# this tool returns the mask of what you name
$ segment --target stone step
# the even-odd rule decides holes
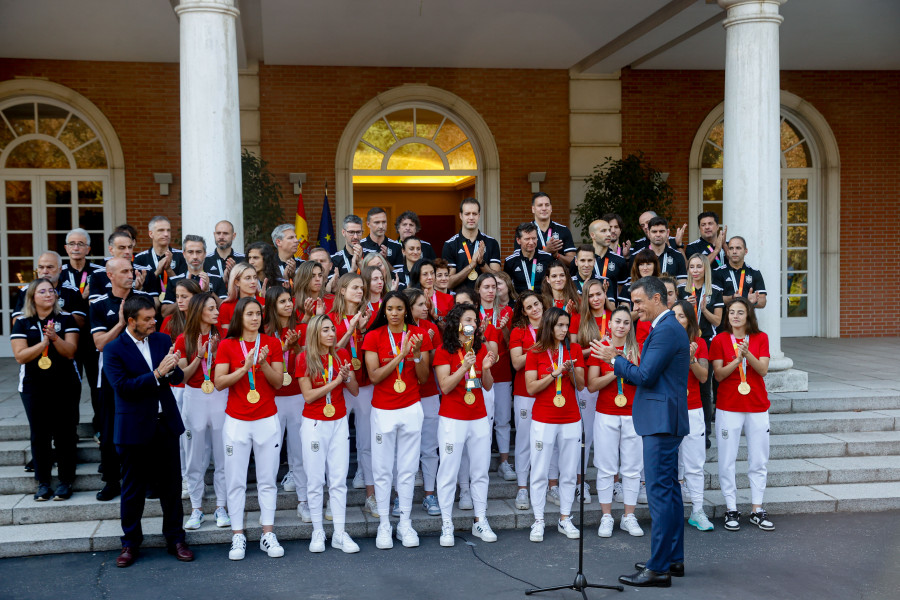
[[[900,482],[900,456],[891,455],[887,456],[832,457],[801,459],[769,460],[767,467],[767,488],[829,484],[886,482]],[[737,461],[735,481],[738,488],[749,488],[749,481],[747,475],[748,463],[744,461]],[[705,470],[709,477],[706,489],[720,489],[718,474],[718,463],[706,463]]]
[[[26,419],[24,416],[18,418],[4,419],[0,424],[0,440],[9,441],[30,440],[30,429]],[[80,438],[89,438],[94,434],[90,413],[86,416],[82,414],[81,421],[77,428],[77,433]]]
[[[894,390],[867,390],[863,392],[825,391],[769,394],[772,404],[771,413],[795,413],[849,411],[884,410],[900,409],[900,393]]]
[[[900,422],[900,410],[880,410],[872,411],[853,412],[849,411],[806,413],[773,414],[770,418],[770,427],[771,433],[781,435],[785,434],[855,432],[872,431],[896,431]]]

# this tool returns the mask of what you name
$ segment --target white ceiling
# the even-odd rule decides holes
[[[543,68],[566,69],[608,45],[659,10],[687,0],[379,0],[238,0],[241,13],[241,59],[254,58],[273,64],[486,68]],[[171,7],[178,0],[0,0],[0,57],[90,60],[177,62],[179,49],[178,21]],[[781,7],[781,64],[783,69],[833,70],[900,69],[900,0],[790,0]],[[724,31],[718,22],[648,60],[648,55],[722,12],[714,2],[697,1],[616,51],[605,52],[587,72],[610,72],[637,62],[640,69],[724,69]]]

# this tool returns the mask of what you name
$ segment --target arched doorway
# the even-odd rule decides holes
[[[9,354],[10,314],[20,287],[33,279],[35,259],[47,250],[57,251],[65,260],[65,234],[73,228],[80,227],[88,231],[92,239],[92,258],[102,258],[105,250],[105,232],[112,229],[117,187],[121,182],[114,165],[121,162],[121,152],[116,143],[113,150],[107,137],[112,128],[105,132],[86,111],[55,97],[19,94],[4,99],[0,86],[0,188],[2,195],[0,210],[0,315],[0,355]]]
[[[782,92],[781,145],[781,277],[782,296],[780,309],[783,337],[814,336],[839,337],[840,294],[824,290],[839,290],[839,269],[832,270],[832,265],[839,264],[839,236],[836,232],[839,220],[839,160],[836,143],[824,119],[809,104],[786,92]],[[723,198],[722,173],[724,126],[724,106],[720,105],[711,112],[698,131],[691,153],[690,224],[696,235],[696,214],[711,209],[721,215]],[[753,247],[746,262],[753,264]],[[740,234],[732,223],[730,234]]]
[[[482,230],[494,236],[499,229],[499,157],[494,139],[482,118],[470,105],[454,94],[430,86],[408,85],[386,91],[364,105],[349,122],[340,141],[336,158],[337,181],[336,225],[349,213],[363,216],[371,206],[382,206],[388,213],[388,236],[397,237],[393,226],[394,218],[406,209],[415,211],[423,222],[423,237],[432,243],[439,254],[442,243],[458,229],[457,217],[459,200],[472,195],[482,202]]]

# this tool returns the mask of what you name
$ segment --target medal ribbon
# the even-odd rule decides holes
[[[601,320],[601,324],[600,337],[601,339],[605,337],[606,333],[607,325],[607,315],[604,307],[603,314]]]
[[[207,341],[206,348],[203,359],[201,359],[201,366],[203,375],[205,381],[210,381],[210,377],[209,372],[210,364],[212,360],[212,354],[211,350],[212,346],[211,342],[212,338],[211,332]]]
[[[288,374],[289,349],[286,344],[286,340],[283,341],[277,334],[276,337],[280,341],[283,355],[283,374]],[[285,328],[285,338],[286,334],[287,328]]]
[[[557,362],[554,363],[552,353],[548,350],[547,352],[554,370],[558,369],[560,365],[564,362],[563,345],[560,341],[558,352],[558,357]],[[556,377],[556,395],[561,395],[562,381],[562,373]]]
[[[616,378],[617,382],[618,390],[618,394],[623,394],[623,378]],[[626,345],[624,346],[623,347],[623,353],[627,360],[627,345]]]
[[[742,384],[743,383],[746,383],[746,365],[747,359],[742,357],[741,362],[738,366]],[[738,344],[735,337],[732,333],[730,336],[735,354],[737,359],[739,350],[738,349]]]
[[[40,340],[42,343],[44,339],[43,326],[42,327],[39,319],[38,323],[39,327],[38,328],[40,336]],[[47,358],[50,345],[52,345],[52,342],[43,350],[41,358]],[[48,325],[53,323],[52,319],[47,322]]]
[[[83,293],[84,290],[87,282],[88,274],[86,269],[82,274],[81,280],[79,285],[78,288],[80,293]]]
[[[356,328],[354,327],[351,328],[350,322],[348,316],[345,315],[344,320],[345,327],[347,328],[347,331],[351,332],[351,337],[350,341],[351,353],[353,359],[357,359],[356,333]]]
[[[735,277],[734,271],[729,269],[729,275],[737,295],[742,296],[743,289],[745,278],[745,271],[743,267],[741,270],[740,282],[739,285]]]
[[[497,311],[493,309],[490,309],[492,312],[490,319],[491,324],[496,327],[497,321]],[[482,320],[488,318],[486,311],[483,307],[479,307],[480,312]]]
[[[323,370],[323,385],[327,385],[329,383],[333,380],[333,356],[329,353],[328,358],[327,381],[326,378],[326,374]],[[331,404],[331,390],[326,395],[326,404],[329,405]]]
[[[473,251],[470,253],[468,246],[466,241],[463,241],[463,247],[469,264],[472,264],[473,259],[472,258],[474,254],[477,254],[479,243],[478,241],[474,242]]]
[[[404,323],[401,339],[399,346],[395,344],[392,332],[388,329],[388,336],[394,356],[398,356],[400,350],[403,346],[405,342],[407,331],[407,327]],[[397,378],[401,379],[403,369],[405,361],[405,356],[397,366]]]
[[[248,373],[249,385],[251,391],[255,390],[255,377],[256,363],[258,358],[261,334],[257,333],[255,344],[253,348],[252,355],[253,355],[251,368]],[[243,337],[241,337],[240,341],[245,361],[247,360],[248,355],[248,351],[244,343]]]
[[[523,257],[522,262],[523,275],[524,275],[528,289],[533,291],[534,289],[536,274],[536,266],[537,262],[536,257],[532,259],[531,275],[530,280],[528,276],[527,265],[526,261]]]
[[[435,288],[431,299],[435,318],[436,319],[440,318],[439,317],[439,312],[437,302],[437,292]]]
[[[546,250],[547,244],[545,241],[544,237],[539,225],[535,222],[536,227],[540,242],[543,250]],[[548,228],[547,237],[547,242],[552,238],[552,228]]]
[[[699,291],[699,297],[697,300],[695,309],[698,322],[698,324],[701,316],[702,308],[705,297],[705,286],[701,286],[700,288],[694,288],[692,283],[691,295],[696,297],[698,289]]]
[[[470,378],[470,372],[467,370],[464,375],[464,379],[466,384],[465,389],[469,392],[468,383],[471,378],[474,378],[474,364],[471,368],[472,375]],[[461,366],[464,362],[464,355],[462,349],[457,350],[460,361]]]

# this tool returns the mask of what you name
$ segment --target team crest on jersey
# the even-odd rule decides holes
[[[538,273],[542,273],[544,269],[543,265],[539,263],[538,263],[535,268],[536,272]]]
[[[610,261],[607,268],[609,273],[613,273],[616,271],[616,267],[615,263],[611,262]]]
[[[726,429],[722,429],[721,432],[722,438],[724,439],[728,439],[728,430]]]
[[[535,449],[538,451],[542,451],[543,449],[543,442],[538,440],[539,441],[535,441]]]
[[[452,454],[453,452],[454,446],[452,443],[449,443],[445,444],[445,450],[446,454]]]
[[[320,448],[319,442],[318,441],[315,441],[311,442],[311,450],[314,452],[318,452]]]
[[[376,433],[375,439],[377,444],[382,444],[383,440],[382,435],[381,433]]]
[[[233,446],[229,445],[226,445],[225,449],[227,457],[228,456],[232,456],[233,454]]]
[[[520,409],[520,418],[522,419],[526,419],[528,418],[528,414],[527,409]]]
[[[191,440],[192,439],[192,435],[191,430],[189,430],[189,429],[185,431],[185,435],[187,440]]]
[[[747,274],[745,278],[746,283],[748,283],[748,284],[753,282],[753,278],[752,275]]]
[[[65,305],[65,301],[64,299],[60,297],[58,300],[60,308],[63,308]]]
[[[54,323],[54,329],[56,332],[60,332],[61,330],[61,323],[57,321],[55,322]]]
[[[673,257],[669,256],[667,256],[667,262],[669,265],[673,265],[674,264],[674,260]]]

